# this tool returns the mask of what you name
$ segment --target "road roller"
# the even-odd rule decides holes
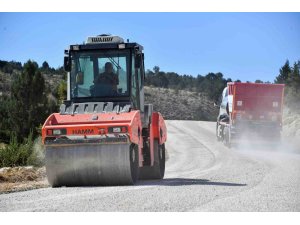
[[[140,179],[163,179],[165,170],[165,143],[167,139],[167,130],[162,114],[153,110],[153,104],[144,104],[144,86],[145,74],[143,46],[137,43],[126,41],[118,36],[106,34],[89,37],[85,43],[71,45],[65,50],[64,63],[64,68],[67,73],[67,98],[60,106],[60,112],[51,114],[46,120],[42,128],[42,142],[45,148],[45,160],[46,172],[49,183],[52,187],[71,186],[133,185]]]

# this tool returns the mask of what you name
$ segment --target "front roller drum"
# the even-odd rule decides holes
[[[88,145],[74,146],[76,145],[53,147],[55,146],[46,146],[46,172],[49,182],[52,187],[67,186],[84,186],[117,185],[132,185],[137,181],[138,175],[138,147],[133,144],[113,144],[109,145]]]

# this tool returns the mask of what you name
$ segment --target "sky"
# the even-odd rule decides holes
[[[35,61],[40,65],[46,60],[51,67],[56,68],[63,65],[64,50],[71,44],[83,43],[90,36],[106,33],[114,34],[144,46],[145,60],[145,69],[151,69],[155,66],[159,66],[162,71],[195,76],[199,75],[205,75],[210,72],[222,72],[225,78],[238,79],[245,81],[254,81],[258,79],[273,82],[281,67],[287,59],[292,64],[300,59],[300,13],[189,13],[104,13],[70,13],[0,13],[0,60],[25,62],[30,59]]]

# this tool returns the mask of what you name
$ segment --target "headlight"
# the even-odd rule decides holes
[[[53,131],[53,135],[61,135],[62,133],[60,129],[54,129]]]
[[[123,126],[119,127],[109,127],[108,129],[109,133],[126,133],[127,131],[127,127]]]
[[[66,129],[62,128],[64,129],[48,129],[47,131],[47,135],[49,136],[53,136],[66,135],[67,131],[66,133]]]
[[[121,127],[113,127],[112,131],[113,133],[117,133],[121,132]]]

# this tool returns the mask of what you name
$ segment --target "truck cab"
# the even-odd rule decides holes
[[[228,98],[228,89],[229,88],[225,87],[222,93],[221,98],[220,106],[219,115],[219,119],[220,117],[221,116],[229,116],[229,110],[228,105],[229,107]]]

